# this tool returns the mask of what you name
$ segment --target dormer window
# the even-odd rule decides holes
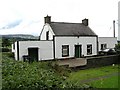
[[[47,31],[46,34],[46,40],[49,40],[49,31]]]

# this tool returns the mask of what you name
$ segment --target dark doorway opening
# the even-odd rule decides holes
[[[30,62],[37,61],[38,61],[38,48],[28,48],[28,52],[29,60]]]
[[[82,45],[75,45],[75,56],[76,58],[80,58],[81,57],[82,49]]]

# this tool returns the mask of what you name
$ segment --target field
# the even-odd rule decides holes
[[[2,88],[5,89],[26,89],[33,89],[40,88],[44,89],[59,88],[118,88],[118,73],[120,69],[119,65],[114,65],[97,68],[93,68],[84,70],[73,70],[69,68],[63,67],[61,67],[57,65],[52,65],[52,62],[36,62],[30,63],[26,62],[16,61],[12,58],[14,56],[10,53],[3,53],[2,56]]]

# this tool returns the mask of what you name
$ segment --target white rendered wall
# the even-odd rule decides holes
[[[117,38],[111,37],[100,37],[98,38],[99,46],[99,52],[101,48],[101,44],[107,44],[107,48],[114,48],[115,46],[116,43],[117,45]]]
[[[12,46],[12,52],[14,53],[15,52],[14,45],[15,44],[10,45]]]
[[[54,33],[51,28],[49,24],[46,23],[43,28],[40,38],[40,40],[46,40],[46,32],[49,31],[49,40],[53,40],[53,37]]]
[[[75,55],[75,47],[73,46],[78,45],[82,45],[82,55],[86,56],[90,56],[91,55],[87,55],[87,46],[88,44],[92,44],[92,55],[97,55],[97,37],[78,37],[80,38],[76,37],[72,37],[69,36],[65,37],[55,37],[55,52],[56,50],[55,54],[55,58],[66,58],[66,57],[62,57],[62,45],[69,45],[69,56],[68,57],[74,57]]]
[[[19,41],[19,60],[23,60],[22,56],[24,55],[28,55],[28,48],[32,48],[37,47],[38,49],[38,59],[41,60],[48,60],[53,59],[53,41]]]

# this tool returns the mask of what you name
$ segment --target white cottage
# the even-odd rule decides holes
[[[106,41],[101,41],[102,39],[98,40],[99,39],[97,35],[94,32],[89,26],[88,19],[86,19],[82,20],[82,23],[75,23],[57,22],[51,22],[51,17],[49,16],[47,16],[43,19],[45,19],[45,25],[44,25],[42,30],[40,34],[40,41],[17,41],[15,44],[15,48],[14,53],[15,51],[15,56],[16,60],[22,60],[27,56],[32,60],[38,60],[36,61],[47,60],[59,59],[72,58],[79,58],[83,56],[88,56],[97,55],[98,52],[101,45],[102,44],[104,44],[105,42]],[[114,47],[117,41],[117,38],[116,41],[110,46]],[[99,42],[100,40],[100,45],[99,46]],[[107,44],[112,44],[110,43],[106,43]],[[103,39],[103,40],[107,40],[105,39]]]

